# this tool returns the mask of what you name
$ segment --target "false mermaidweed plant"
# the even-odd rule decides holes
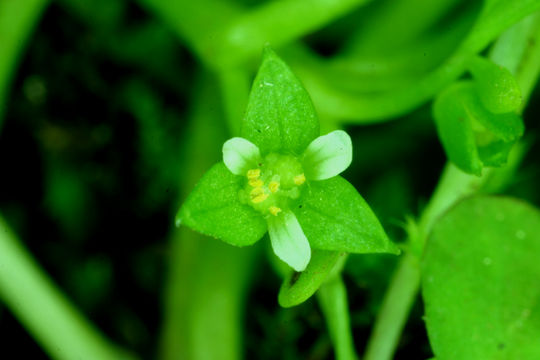
[[[319,137],[319,123],[309,96],[299,81],[283,61],[270,49],[266,48],[258,74],[254,82],[247,109],[241,128],[241,136],[230,139],[223,146],[223,162],[218,163],[205,174],[182,206],[177,216],[177,222],[236,246],[251,245],[262,238],[267,231],[275,254],[297,272],[305,270],[311,258],[311,248],[332,251],[358,253],[399,253],[398,249],[387,237],[377,218],[355,188],[339,175],[352,162],[352,142],[346,132],[338,130]]]
[[[170,276],[166,288],[161,359],[195,359],[282,358],[329,357],[331,340],[338,360],[356,359],[355,347],[367,343],[364,360],[389,360],[397,350],[396,358],[477,359],[540,359],[539,301],[540,211],[512,198],[479,195],[500,192],[514,183],[514,195],[539,202],[533,151],[525,162],[527,177],[515,173],[530,142],[524,135],[522,112],[540,72],[540,15],[540,0],[431,1],[421,0],[378,1],[360,10],[365,0],[317,1],[179,1],[139,0],[141,7],[153,11],[167,26],[153,18],[134,27],[122,24],[124,1],[101,1],[90,7],[66,0],[54,3],[87,20],[93,36],[76,37],[76,44],[92,39],[89,50],[103,40],[109,58],[128,63],[165,86],[190,95],[190,129],[179,162],[173,133],[160,119],[167,118],[160,86],[151,85],[138,74],[106,102],[123,105],[137,120],[143,174],[153,174],[147,194],[165,199],[171,195],[155,189],[181,188],[181,194],[193,189],[193,181],[215,161],[226,132],[233,137],[222,146],[222,159],[199,182],[178,213],[178,222],[224,242],[212,239],[182,227],[171,231]],[[111,344],[44,275],[38,263],[32,260],[0,213],[0,298],[52,358],[122,359],[131,357]],[[0,123],[10,84],[21,49],[46,0],[0,1]],[[80,219],[92,218],[92,207],[83,207],[87,179],[72,175],[77,168],[44,148],[47,202],[56,221],[76,231],[77,205]],[[317,307],[310,302],[297,309],[270,308],[274,300],[260,302],[256,295],[272,274],[252,282],[261,246],[246,247],[266,237],[271,261],[277,273],[284,276],[277,301],[283,307],[297,306],[316,293]],[[37,71],[44,82],[23,80],[23,91],[13,91],[13,98],[24,110],[19,118],[55,118],[46,103],[29,106],[16,93],[36,99],[32,85],[57,83],[57,60]],[[422,134],[439,139],[449,161],[432,195],[414,220],[411,209],[424,202],[417,183],[432,188],[431,170],[440,167],[422,154],[433,147],[416,140]],[[344,175],[352,181],[374,179],[362,188],[391,237],[402,238],[403,256],[350,256],[346,253],[398,253],[371,210],[353,186],[340,176],[353,160],[354,170]],[[254,65],[265,42],[272,42],[309,91],[309,96],[288,67],[267,49],[244,112]],[[426,311],[411,317],[407,330],[425,324],[430,346],[411,346],[410,339],[427,341],[423,333],[401,335],[420,289]],[[137,329],[138,316],[128,317],[124,345],[137,348],[147,342]],[[204,66],[179,66],[174,55],[180,41]],[[337,128],[345,124],[366,125],[376,122],[389,122],[383,126],[358,129],[353,159],[349,135]],[[73,275],[84,296],[91,297],[94,272]],[[315,339],[307,326],[294,323],[320,316],[326,321],[328,336],[317,323]],[[83,82],[95,83],[95,68],[84,61],[76,70]],[[147,261],[134,262],[141,281],[148,285]],[[127,228],[115,218],[123,237],[138,236],[139,225]],[[337,53],[321,57],[318,52],[330,39]],[[392,221],[407,218],[406,234],[391,228]],[[433,118],[418,108],[434,99]],[[370,339],[360,337],[377,313]],[[310,96],[317,107],[325,131],[321,134]],[[9,171],[9,163],[3,163],[2,181],[19,171]],[[252,338],[257,326],[265,328],[264,339]],[[181,111],[174,117],[175,129],[183,125]],[[21,217],[7,206],[6,219]],[[36,140],[51,134],[38,128]],[[184,72],[194,71],[193,87]],[[246,337],[242,336],[242,319],[246,319]],[[253,325],[261,310],[266,317]],[[394,277],[387,278],[396,261]],[[80,269],[73,263],[65,269]]]

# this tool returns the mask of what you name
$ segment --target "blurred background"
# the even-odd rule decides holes
[[[112,341],[143,358],[205,359],[203,348],[222,349],[225,359],[241,355],[249,359],[333,359],[333,350],[322,313],[315,299],[292,309],[281,309],[276,301],[281,279],[266,240],[249,249],[234,249],[185,229],[174,229],[174,213],[201,174],[219,159],[223,141],[235,134],[260,57],[261,44],[240,48],[208,45],[218,25],[244,11],[255,10],[270,2],[255,0],[185,2],[109,0],[90,1],[78,0],[0,0],[0,57],[6,58],[0,88],[0,125],[0,213],[23,244],[71,302]],[[276,52],[283,56],[311,92],[321,94],[313,71],[335,78],[340,91],[379,93],[408,86],[441,64],[458,45],[479,12],[481,2],[443,1],[381,1],[343,1],[326,15],[291,19],[291,35],[275,35]],[[359,121],[333,112],[314,96],[324,131],[345,125],[353,138],[354,162],[345,175],[368,201],[394,241],[403,241],[406,216],[416,216],[435,186],[446,159],[432,123],[430,105],[426,101]],[[356,348],[360,353],[364,346],[397,258],[389,255],[351,255],[344,270]],[[17,358],[46,359],[46,353],[8,309],[0,305],[1,354],[17,354]],[[396,359],[421,359],[431,357],[419,300],[401,339]],[[539,205],[538,176],[538,145],[533,145],[508,192]],[[534,93],[524,116],[531,145],[538,130],[538,93]],[[357,76],[334,76],[344,66]],[[15,45],[2,47],[2,39],[14,39]],[[410,25],[412,12],[418,14],[418,21]],[[329,65],[327,59],[339,59]]]

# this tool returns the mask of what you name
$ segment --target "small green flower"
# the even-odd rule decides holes
[[[259,148],[248,140],[238,137],[228,140],[223,147],[223,159],[226,166],[233,174],[244,177],[245,185],[239,192],[240,201],[247,204],[262,215],[267,224],[271,242],[274,251],[277,256],[297,271],[303,271],[309,262],[311,255],[310,245],[292,209],[301,195],[307,181],[318,181],[331,178],[339,174],[349,166],[352,160],[352,143],[350,138],[344,131],[338,130],[327,135],[319,137],[312,141],[302,155],[298,157],[276,153],[270,153],[263,158],[260,153]]]
[[[339,176],[352,162],[352,141],[344,131],[338,130],[319,137],[319,124],[308,94],[287,66],[271,50],[267,49],[259,72],[254,82],[241,132],[242,137],[231,138],[223,146],[223,161],[217,164],[205,174],[179,211],[177,222],[236,246],[250,245],[260,240],[268,231],[274,253],[296,271],[303,271],[311,260],[311,248],[330,251],[365,253],[380,252],[399,253],[398,249],[390,242],[375,215],[351,184]]]

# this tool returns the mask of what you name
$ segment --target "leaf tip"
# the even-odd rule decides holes
[[[271,46],[270,42],[265,42],[263,46],[263,58],[264,58],[270,55],[275,55],[275,54]]]
[[[182,226],[182,225],[190,227],[192,226],[193,220],[192,214],[189,208],[185,202],[180,208],[177,213],[175,217],[175,226],[178,227]]]

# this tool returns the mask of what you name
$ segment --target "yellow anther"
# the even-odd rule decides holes
[[[262,187],[257,187],[253,189],[252,189],[250,193],[250,195],[252,198],[261,194],[265,192],[264,191]]]
[[[279,182],[275,181],[271,181],[268,186],[269,189],[272,193],[276,193],[278,191],[280,184]]]
[[[254,188],[250,193],[250,197],[252,202],[254,203],[258,203],[262,202],[268,198],[268,194],[264,193],[264,191],[262,187],[256,187],[258,188]]]
[[[269,211],[272,215],[277,216],[278,213],[282,211],[281,208],[274,206],[270,206],[268,210],[269,210]]]
[[[294,183],[297,185],[301,185],[306,181],[306,177],[305,177],[304,173],[303,173],[294,177]]]
[[[249,169],[247,173],[247,178],[251,180],[252,179],[258,179],[260,176],[261,170],[259,169]]]
[[[253,198],[252,197],[252,202],[255,203],[260,203],[267,199],[269,194],[263,193],[259,195]]]
[[[249,182],[249,185],[255,188],[263,187],[264,183],[262,180],[255,178],[251,178],[253,179],[249,179],[248,184]]]

